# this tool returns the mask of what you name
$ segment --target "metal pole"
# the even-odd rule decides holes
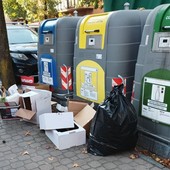
[[[124,10],[129,10],[130,8],[130,3],[126,2],[124,5]]]
[[[73,13],[76,18],[78,15],[78,11],[75,10]]]

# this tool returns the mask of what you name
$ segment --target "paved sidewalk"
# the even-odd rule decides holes
[[[24,121],[16,120],[0,120],[0,170],[62,170],[122,170],[158,170],[162,169],[164,170],[168,170],[168,169],[146,157],[147,156],[142,155],[138,158],[133,160],[128,157],[133,153],[131,152],[125,152],[104,157],[96,156],[84,152],[86,149],[86,145],[75,147],[61,151],[57,150],[53,144],[48,138],[45,134],[44,131],[40,131],[37,125],[32,124]]]

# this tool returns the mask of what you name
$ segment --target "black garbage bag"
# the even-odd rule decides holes
[[[94,155],[103,156],[110,155],[119,151],[122,151],[134,148],[136,145],[138,136],[137,127],[137,115],[135,110],[133,106],[126,98],[123,94],[122,91],[124,86],[122,84],[118,86],[114,86],[113,90],[110,93],[110,94],[101,105],[98,106],[96,113],[92,121],[90,130],[90,134],[87,146],[87,151],[92,154]]]

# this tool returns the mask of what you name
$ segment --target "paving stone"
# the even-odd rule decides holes
[[[20,154],[22,155],[18,156],[18,160],[22,161],[29,160],[30,159],[30,155],[24,155]]]
[[[16,157],[12,159],[9,159],[10,163],[14,163],[18,161],[17,157]]]
[[[6,159],[9,159],[10,160],[15,158],[16,156],[16,154],[14,153],[9,152],[9,153],[5,155],[5,154],[2,156]]]
[[[17,162],[11,163],[11,167],[16,169],[20,167],[24,166],[24,162],[18,161]]]
[[[24,136],[15,136],[11,138],[13,139],[11,140],[15,140],[13,141],[20,139],[24,138],[22,137]]]
[[[81,168],[85,170],[90,169],[90,166],[88,165],[82,165]]]
[[[71,160],[75,161],[79,159],[77,156],[72,156],[74,157],[70,158]]]
[[[25,150],[22,149],[24,148],[16,147],[14,148],[13,148],[10,150],[14,153],[23,153]]]
[[[136,169],[127,164],[121,164],[123,165],[119,165],[118,168],[122,170],[134,170]],[[144,168],[143,170],[145,170]]]
[[[162,170],[162,168],[154,167],[149,170]]]
[[[6,134],[2,135],[1,136],[2,141],[3,140],[10,139],[12,137],[10,135]]]
[[[57,161],[50,164],[54,166],[52,167],[57,167],[61,165],[59,161]]]
[[[6,166],[1,169],[3,170],[11,170],[12,169],[11,166]]]
[[[53,156],[57,156],[62,155],[62,152],[58,150],[55,150],[49,153]]]
[[[127,157],[124,157],[119,160],[123,163],[131,163],[133,160]]]
[[[28,163],[30,164],[26,164],[25,167],[26,169],[31,170],[32,170],[38,167],[39,165],[36,163]]]
[[[17,170],[26,170],[25,167],[19,167],[21,168],[17,168]]]
[[[97,161],[92,161],[88,163],[89,166],[93,168],[97,168],[97,167],[101,166],[101,163]]]
[[[0,157],[4,156],[4,153],[2,152],[0,152]]]
[[[33,136],[27,136],[29,137],[24,137],[24,141],[29,141],[33,140]]]
[[[32,160],[30,159],[26,160],[23,162],[26,164],[28,164],[32,163]]]
[[[73,152],[69,151],[63,154],[63,155],[68,158],[71,158],[75,156],[75,153]],[[61,151],[61,153],[62,153],[62,152]]]
[[[5,145],[2,147],[1,145],[0,149],[0,153],[1,151],[2,153],[10,150],[11,148]]]
[[[82,168],[80,167],[76,167],[76,170],[82,170]],[[69,170],[75,170],[75,167],[71,167],[73,168],[69,168]],[[92,170],[91,168],[90,170]],[[96,170],[96,169],[95,168],[95,170]]]
[[[2,160],[4,161],[0,161],[0,168],[2,168],[2,167],[10,165],[10,161],[8,160]]]
[[[60,162],[62,165],[66,165],[72,162],[72,160],[68,158],[63,158],[65,159],[61,159]]]
[[[38,162],[43,160],[44,158],[41,156],[33,156],[35,157],[31,157],[32,161],[34,162]]]
[[[107,163],[102,164],[103,167],[109,170],[109,169],[113,169],[117,167],[118,166],[113,163],[109,162]]]
[[[71,170],[67,168],[69,167],[61,165],[57,167],[55,167],[55,170]],[[75,169],[75,168],[74,167],[74,169]],[[44,168],[44,170],[45,170],[45,169]],[[77,170],[77,169],[76,168],[76,170]]]
[[[107,170],[103,167],[99,167],[97,168],[95,169],[97,170]],[[113,167],[112,169],[114,169]]]
[[[169,168],[165,168],[167,167],[163,168],[161,169],[163,170],[169,170]]]

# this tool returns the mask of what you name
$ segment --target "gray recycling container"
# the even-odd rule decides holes
[[[61,17],[63,18],[58,18],[43,20],[45,21],[41,23],[39,30],[39,34],[38,55],[39,77],[39,81],[42,83],[51,85],[52,92],[53,91],[57,94],[65,94],[69,93],[73,91],[73,58],[74,54],[75,32],[78,20],[79,21],[80,17]]]
[[[109,93],[112,89],[112,80],[119,75],[126,79],[126,95],[129,101],[131,97],[132,87],[134,76],[135,66],[142,33],[146,18],[150,11],[148,10],[121,10],[107,13],[95,14],[89,15],[83,18],[79,21],[77,26],[75,47],[74,54],[74,80],[73,84],[74,88],[74,96],[80,98],[97,103],[101,103]]]
[[[138,113],[138,128],[140,133],[139,138],[139,144],[146,149],[159,155],[163,157],[170,158],[170,4],[165,4],[157,7],[150,13],[147,19],[145,24],[138,56],[135,73],[134,88],[134,94],[133,103]]]

